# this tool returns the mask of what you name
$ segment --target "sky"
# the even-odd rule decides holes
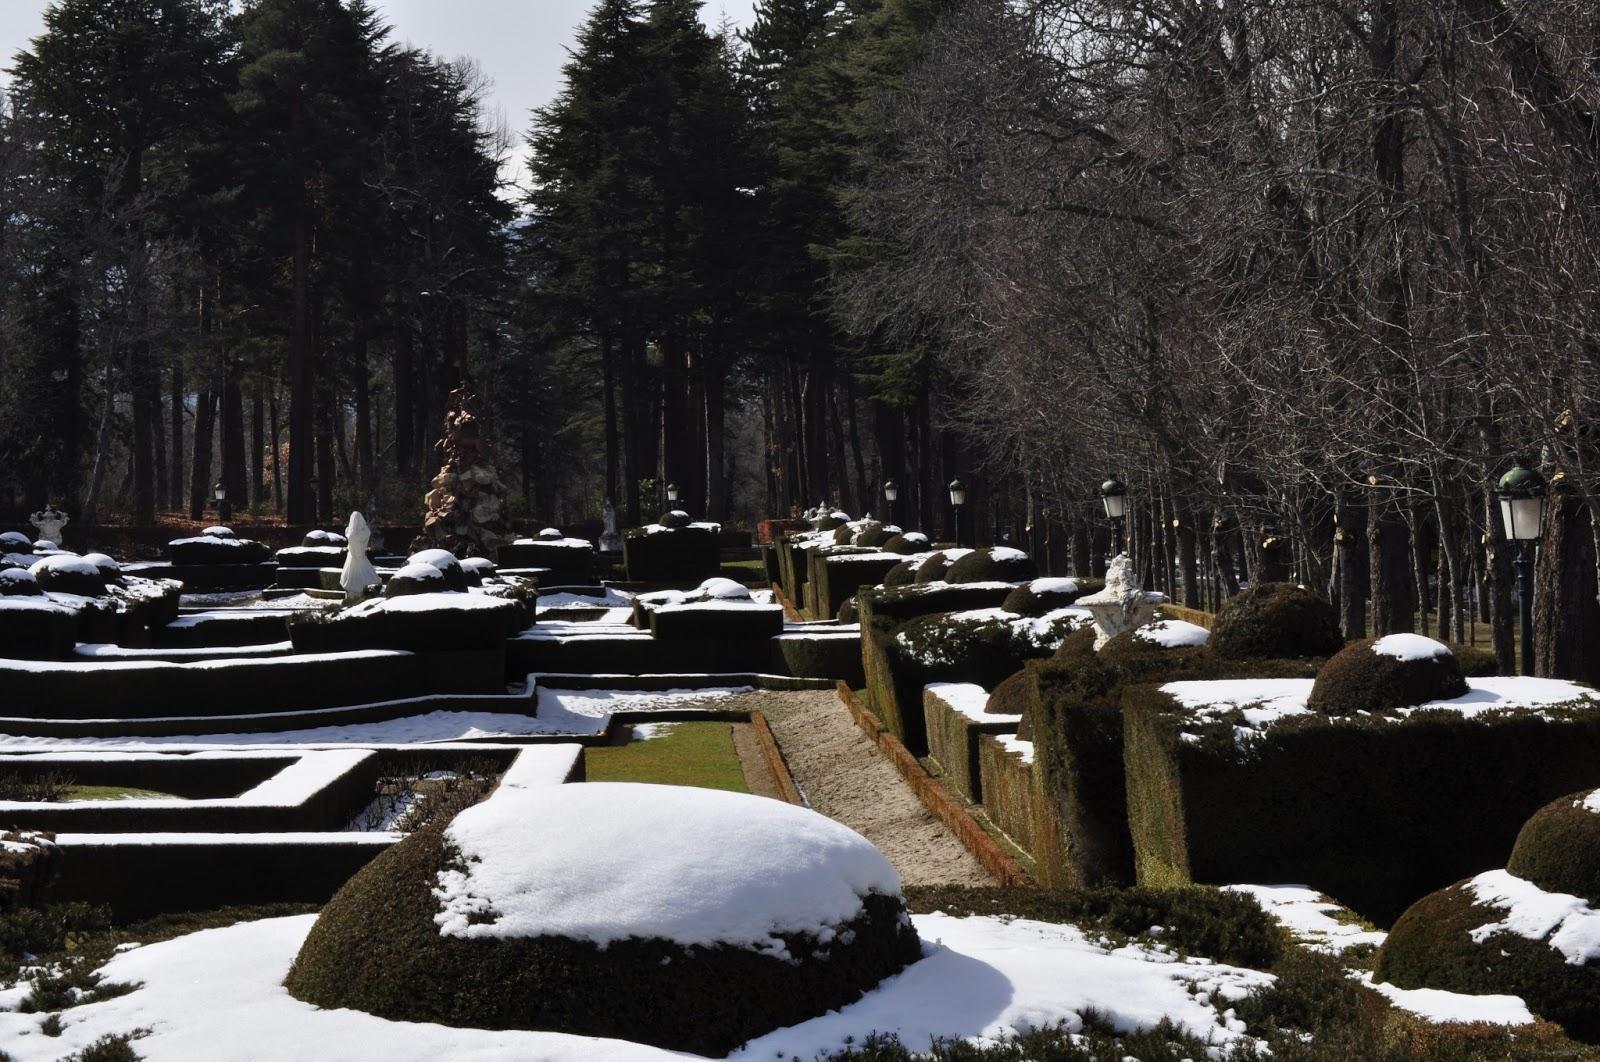
[[[529,111],[549,101],[558,92],[565,51],[594,0],[374,0],[393,29],[392,40],[420,47],[446,58],[473,56],[495,83],[493,110],[517,138],[516,156],[524,155],[520,137],[529,127]],[[45,0],[0,0],[0,67],[8,67],[13,56],[41,31]],[[750,23],[754,0],[706,0],[701,17],[714,27],[725,13],[741,29]],[[512,176],[521,176],[520,163]]]

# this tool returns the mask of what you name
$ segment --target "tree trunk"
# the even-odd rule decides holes
[[[183,508],[185,477],[184,447],[185,387],[182,357],[174,357],[169,384],[169,399],[171,415],[170,433],[169,502],[172,509],[177,510]]]
[[[204,519],[211,493],[210,488],[212,465],[213,437],[218,396],[212,390],[202,390],[197,395],[191,467],[189,515],[192,520]]]
[[[1552,492],[1544,533],[1535,563],[1534,622],[1535,672],[1538,676],[1578,680],[1593,685],[1600,681],[1600,655],[1593,650],[1600,644],[1600,603],[1597,599],[1595,550],[1590,511],[1581,499],[1559,490]]]

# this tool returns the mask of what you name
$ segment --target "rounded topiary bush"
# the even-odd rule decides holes
[[[1085,584],[1089,581],[1072,578],[1038,578],[1011,591],[1006,598],[1002,606],[1006,611],[1025,616],[1041,616],[1058,609],[1072,606],[1079,597],[1092,592]]]
[[[941,550],[924,557],[916,568],[913,582],[920,585],[935,582],[944,581],[951,565],[969,551],[963,550]]]
[[[1025,716],[1029,697],[1029,676],[1026,667],[1004,679],[991,690],[985,705],[985,714],[1020,716]]]
[[[13,531],[0,533],[0,552],[11,553],[30,553],[32,549],[32,540],[26,535],[20,532]]]
[[[37,579],[30,570],[16,567],[0,570],[0,596],[40,596],[44,592]]]
[[[468,557],[459,562],[469,585],[481,585],[485,578],[494,576],[498,570],[495,562],[485,557]]]
[[[905,914],[898,876],[880,852],[854,832],[810,810],[761,798],[689,787],[586,783],[502,790],[447,825],[417,832],[366,865],[325,906],[290,970],[285,986],[298,998],[321,1007],[358,1009],[389,1019],[494,1029],[538,1029],[621,1039],[720,1057],[752,1038],[840,1008],[920,956],[920,941]]]
[[[674,530],[687,527],[692,521],[688,513],[682,510],[673,510],[661,514],[657,521],[658,526]]]
[[[344,536],[335,532],[320,530],[312,530],[302,538],[302,548],[343,548],[347,546],[347,540]]]
[[[879,522],[868,522],[861,527],[852,538],[852,544],[863,547],[872,548],[882,548],[895,534]]]
[[[1384,711],[1460,697],[1469,689],[1452,652],[1444,644],[1416,634],[1396,634],[1377,639],[1352,642],[1320,668],[1307,702],[1309,709],[1331,716],[1343,716],[1364,711]]]
[[[859,611],[856,597],[852,596],[842,601],[836,617],[837,622],[844,624],[859,623]]]
[[[882,585],[888,587],[911,585],[915,583],[918,569],[912,562],[904,561],[892,568],[885,574]]]
[[[438,567],[424,563],[408,563],[394,572],[384,583],[384,596],[389,598],[419,594],[445,592],[449,591],[445,575]]]
[[[849,517],[845,514],[836,511],[822,513],[812,518],[811,522],[814,530],[821,532],[831,532],[849,522]]]
[[[970,551],[952,563],[945,575],[946,581],[953,583],[998,582],[1023,582],[1035,579],[1038,573],[1035,563],[1022,550],[1001,546]]]
[[[1206,672],[1210,655],[1207,649],[1207,631],[1193,624],[1171,620],[1157,620],[1152,623],[1121,633],[1108,640],[1098,651],[1099,662],[1130,678],[1156,672],[1175,675],[1193,671],[1197,676]]]
[[[83,559],[96,566],[108,583],[121,579],[121,567],[115,559],[104,553],[95,552],[84,555]]]
[[[1214,625],[1211,646],[1218,656],[1227,659],[1274,659],[1329,656],[1339,651],[1343,644],[1338,618],[1332,605],[1320,596],[1302,587],[1288,583],[1267,583],[1249,589],[1229,599],[1222,608]]]
[[[1600,1041],[1600,954],[1581,932],[1584,923],[1600,914],[1563,899],[1505,871],[1490,871],[1422,898],[1405,911],[1393,926],[1377,956],[1375,979],[1407,989],[1430,988],[1472,994],[1507,994],[1520,996],[1536,1014],[1563,1025],[1570,1036],[1590,1042]]]
[[[931,547],[931,543],[927,535],[916,531],[892,534],[882,545],[883,551],[900,555],[907,556],[923,553],[929,551]]]
[[[266,543],[238,537],[230,528],[218,526],[207,529],[199,536],[170,541],[167,547],[170,560],[177,565],[214,565],[259,564],[270,560],[273,552]]]
[[[1518,835],[1507,866],[1511,874],[1532,882],[1548,892],[1564,893],[1580,897],[1592,905],[1600,906],[1600,790],[1589,790],[1559,798],[1539,810],[1525,823]]]
[[[58,554],[41,559],[29,569],[41,588],[46,591],[89,597],[103,596],[106,591],[106,576],[96,564],[85,558],[67,554]]]
[[[427,564],[439,570],[444,578],[445,584],[444,589],[455,591],[465,590],[468,584],[468,580],[460,560],[451,551],[440,548],[431,548],[416,552],[407,558],[407,566],[418,564]]]

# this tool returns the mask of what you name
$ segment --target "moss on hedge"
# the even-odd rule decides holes
[[[1454,656],[1447,651],[1436,655],[1405,659],[1373,650],[1379,639],[1369,639],[1352,643],[1332,657],[1319,671],[1306,705],[1312,710],[1330,716],[1346,716],[1365,711],[1380,712],[1459,697],[1468,692],[1468,687]]]
[[[1546,891],[1565,893],[1581,897],[1592,905],[1600,906],[1600,813],[1585,806],[1585,801],[1595,790],[1586,790],[1561,797],[1546,805],[1530,817],[1519,832],[1507,864],[1510,873],[1534,883]]]
[[[997,550],[988,548],[974,550],[959,558],[950,565],[945,574],[946,581],[953,583],[998,582],[1023,582],[1037,578],[1037,567],[1031,558],[1014,549]]]
[[[1210,643],[1217,656],[1227,659],[1326,657],[1339,651],[1343,644],[1337,615],[1329,601],[1302,587],[1287,583],[1267,583],[1249,589],[1229,599],[1218,614]]]
[[[803,935],[785,938],[796,963],[732,946],[686,947],[664,940],[631,938],[601,948],[590,942],[550,936],[515,939],[472,939],[442,935],[433,919],[439,904],[433,893],[438,873],[459,858],[440,827],[420,831],[380,855],[347,883],[322,911],[284,982],[295,997],[321,1007],[359,1009],[385,1018],[492,1029],[538,1029],[623,1039],[720,1057],[751,1038],[846,1005],[921,955],[916,933],[902,919],[904,908],[898,898],[868,895],[863,913],[828,944]]]
[[[1475,941],[1473,931],[1505,919],[1504,909],[1479,902],[1464,881],[1421,898],[1396,921],[1378,955],[1374,978],[1408,989],[1431,988],[1473,994],[1508,994],[1520,996],[1538,1015],[1561,1024],[1571,1036],[1591,1043],[1600,1042],[1600,963],[1572,964],[1545,940],[1534,940],[1502,930]]]

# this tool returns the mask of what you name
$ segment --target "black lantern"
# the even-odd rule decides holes
[[[1122,539],[1123,523],[1126,515],[1127,487],[1120,479],[1113,477],[1103,482],[1100,489],[1101,498],[1106,516],[1112,522],[1113,544],[1113,553],[1121,554],[1122,550]]]
[[[966,502],[967,487],[962,480],[956,478],[949,483],[948,487],[950,502],[953,508],[954,516],[954,539],[956,547],[960,547],[962,543],[960,522],[961,518],[961,510]]]
[[[1530,544],[1542,536],[1548,486],[1536,470],[1528,468],[1520,459],[1497,483],[1495,492],[1500,504],[1506,538],[1518,544],[1518,553],[1514,565],[1518,576],[1520,605],[1522,674],[1534,675],[1533,620],[1533,571],[1530,556]]]
[[[679,488],[675,482],[669,482],[666,486],[666,496],[669,503],[675,503],[679,500],[680,494]]]
[[[224,482],[219,480],[214,486],[213,493],[220,521],[226,523],[231,517],[231,508],[228,498],[227,490]]]
[[[894,522],[896,511],[896,505],[899,495],[899,488],[897,482],[893,480],[886,480],[883,485],[883,493],[888,505],[888,518],[890,522]]]

